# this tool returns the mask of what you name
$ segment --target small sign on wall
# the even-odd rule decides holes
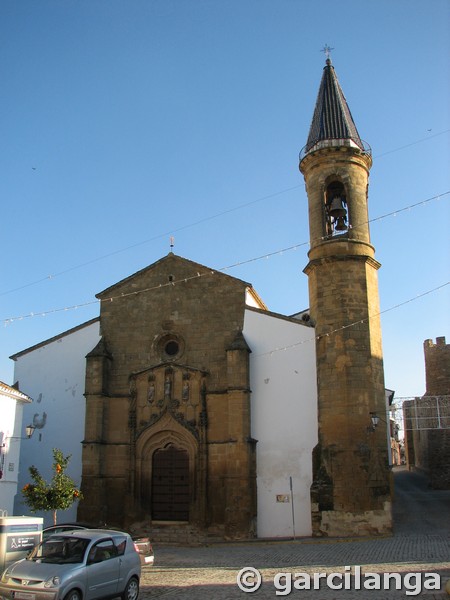
[[[6,543],[6,551],[9,552],[27,551],[33,549],[40,541],[40,535],[36,534],[29,534],[31,535],[23,534],[25,535],[11,536],[7,536]]]
[[[279,503],[289,503],[290,501],[290,495],[288,494],[277,494],[276,497],[276,502]]]

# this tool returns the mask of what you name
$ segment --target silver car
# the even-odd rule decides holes
[[[141,562],[132,540],[127,533],[111,530],[91,530],[75,531],[51,536],[35,547],[28,557],[7,567],[1,578],[0,587],[0,596],[9,600],[89,600],[120,597],[124,600],[138,600],[141,571]]]
[[[142,566],[150,566],[154,564],[154,554],[152,545],[150,539],[144,536],[137,536],[130,533],[136,550],[139,554]],[[76,523],[69,523],[65,524],[60,524],[47,527],[43,529],[43,540],[53,534],[83,529],[108,529],[107,526],[96,527],[91,525]]]

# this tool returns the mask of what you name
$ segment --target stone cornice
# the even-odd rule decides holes
[[[308,275],[318,266],[324,263],[326,263],[350,261],[354,262],[355,261],[364,262],[376,270],[377,270],[381,267],[381,263],[380,263],[371,256],[363,255],[335,255],[331,256],[328,256],[316,258],[309,261],[309,262],[303,270],[306,275]]]

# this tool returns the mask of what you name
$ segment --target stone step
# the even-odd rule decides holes
[[[153,523],[144,523],[134,524],[130,529],[133,535],[146,536],[154,543],[194,546],[204,545],[210,543],[224,541],[224,538],[216,533],[205,532],[187,523],[161,523],[163,522]]]

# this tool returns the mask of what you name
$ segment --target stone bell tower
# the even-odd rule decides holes
[[[318,401],[319,441],[313,453],[313,482],[311,490],[313,534],[317,536],[345,536],[386,534],[391,532],[391,505],[387,442],[386,408],[377,274],[380,264],[374,259],[374,248],[371,244],[368,221],[368,179],[372,161],[370,149],[360,138],[331,61],[327,58],[307,142],[300,155],[299,167],[305,179],[309,210],[310,243],[309,262],[304,271],[308,275],[311,318],[315,320]],[[380,416],[378,427],[371,427],[371,412]]]

